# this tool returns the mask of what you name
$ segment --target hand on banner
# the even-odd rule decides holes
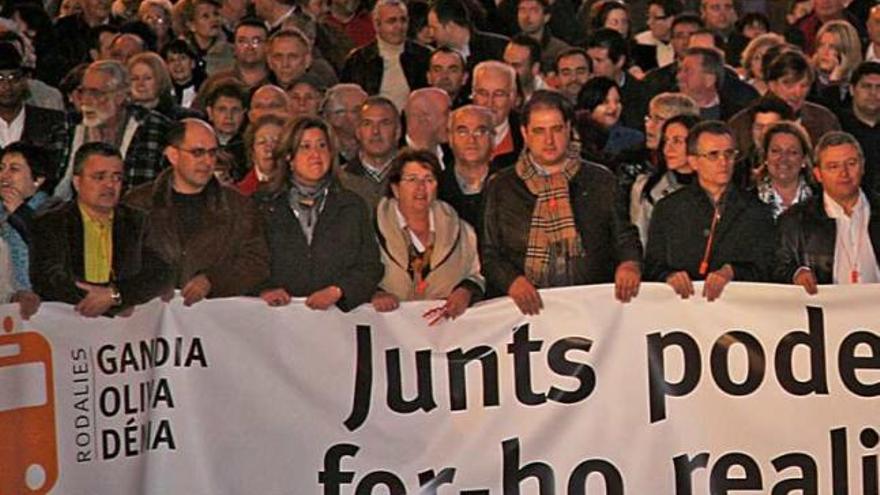
[[[38,311],[41,301],[40,297],[35,292],[27,290],[20,290],[13,294],[11,301],[19,303],[19,307],[21,318],[26,321]]]
[[[454,290],[446,300],[445,304],[430,309],[422,314],[422,317],[429,320],[429,326],[433,326],[447,319],[453,320],[465,312],[470,303],[471,297],[471,292],[463,287],[459,287]]]
[[[515,279],[508,289],[508,294],[514,301],[522,313],[526,315],[537,315],[543,307],[543,303],[537,290],[528,280],[525,276],[521,275]]]
[[[734,271],[730,264],[725,264],[722,268],[708,274],[705,280],[703,288],[703,296],[710,302],[720,297],[724,288],[734,277]]]
[[[86,317],[96,317],[103,314],[114,306],[115,302],[112,296],[112,289],[108,287],[91,284],[83,282],[76,282],[76,286],[83,290],[87,291],[86,296],[74,307],[75,311]]]
[[[373,295],[371,302],[374,309],[378,312],[389,312],[399,308],[399,301],[397,297],[387,292],[379,290]]]
[[[268,305],[277,307],[281,306],[285,306],[289,304],[292,298],[284,288],[276,288],[274,289],[269,289],[263,290],[260,294],[260,296]]]
[[[190,306],[202,300],[210,293],[211,287],[211,283],[205,274],[200,274],[191,278],[184,286],[181,291],[181,295],[184,297],[184,306]]]
[[[641,272],[638,263],[634,261],[624,261],[618,265],[615,274],[615,298],[625,304],[638,295],[639,288],[641,280]]]
[[[341,288],[335,285],[331,285],[310,294],[305,301],[306,306],[314,310],[325,310],[332,306],[342,298],[343,292]]]
[[[677,271],[667,276],[666,283],[672,287],[675,293],[679,295],[682,299],[686,299],[692,295],[694,295],[694,290],[692,282],[687,272],[685,271]]]
[[[793,283],[802,286],[809,295],[815,295],[818,291],[818,285],[814,273],[807,267],[800,267],[795,273],[793,277]]]

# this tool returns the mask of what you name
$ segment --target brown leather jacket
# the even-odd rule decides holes
[[[229,187],[223,186],[213,177],[203,192],[207,195],[207,207],[197,231],[189,234],[185,242],[180,234],[182,227],[179,213],[172,199],[172,169],[168,168],[155,181],[136,187],[125,196],[124,203],[150,213],[150,228],[146,242],[175,270],[175,286],[180,288],[196,275],[205,274],[211,283],[210,297],[228,297],[245,295],[251,292],[269,276],[269,258],[267,244],[263,233],[262,220],[256,207],[251,200]]]

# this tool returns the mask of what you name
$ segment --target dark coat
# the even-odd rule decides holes
[[[518,159],[522,151],[524,144],[524,139],[521,128],[521,120],[519,116],[516,112],[512,111],[509,115],[508,119],[511,136],[513,143],[513,151],[508,153],[498,155],[493,158],[489,167],[494,171],[503,169],[514,165]]]
[[[265,221],[271,258],[271,275],[264,287],[270,288],[284,288],[292,297],[305,297],[316,291],[332,285],[341,287],[343,295],[336,305],[343,311],[349,311],[371,299],[384,272],[366,204],[359,196],[334,182],[330,187],[322,209],[315,225],[311,244],[308,243],[297,218],[288,203],[288,195],[283,192],[265,200],[259,204]]]
[[[213,177],[203,192],[206,196],[206,208],[197,231],[188,233],[185,241],[180,231],[182,227],[179,211],[172,199],[172,169],[168,169],[154,181],[131,190],[124,198],[126,203],[147,211],[150,217],[148,242],[175,271],[174,283],[177,288],[182,288],[193,276],[205,274],[211,283],[210,297],[230,297],[248,294],[269,276],[269,255],[258,210],[251,200],[230,187],[222,186]]]
[[[818,194],[806,201],[794,205],[779,217],[779,235],[777,244],[775,269],[773,273],[775,282],[791,284],[798,268],[809,267],[819,284],[831,284],[833,280],[835,247],[836,243],[836,221],[827,215],[824,205],[824,195]],[[871,214],[868,226],[868,231],[874,252],[875,259],[880,260],[880,206],[876,200],[869,199],[871,206]]]
[[[384,66],[378,47],[378,41],[373,42],[352,51],[345,60],[345,64],[340,74],[340,81],[348,83],[355,83],[359,85],[370,95],[378,94],[381,87]],[[431,52],[427,47],[412,41],[405,41],[404,49],[399,58],[408,85],[411,91],[422,88],[427,86],[427,74]]]
[[[63,159],[68,142],[67,118],[63,112],[32,106],[26,104],[24,108],[25,114],[24,129],[21,137],[21,141],[32,143],[42,148],[47,152],[50,162],[46,164],[47,178],[53,182],[58,179],[63,167]]]
[[[75,200],[63,204],[37,217],[33,225],[30,253],[30,275],[34,290],[45,300],[77,304],[87,293],[75,286],[75,282],[84,280],[84,237],[82,215]],[[111,282],[118,290],[122,298],[122,307],[132,306],[149,301],[171,286],[171,269],[146,242],[148,227],[146,215],[135,209],[120,204],[114,211],[112,239],[113,248]],[[117,306],[110,313],[120,310]]]
[[[480,31],[472,31],[469,43],[470,54],[467,58],[467,63],[468,73],[472,73],[472,69],[480,62],[488,60],[503,60],[503,54],[509,40],[507,37],[492,33]]]
[[[623,261],[641,261],[641,245],[636,228],[626,220],[624,212],[619,208],[618,191],[614,175],[600,165],[584,162],[579,171],[569,183],[569,196],[575,221],[585,251],[586,265],[580,271],[583,275],[582,284],[612,283],[617,265]],[[512,282],[523,273],[532,215],[537,199],[518,176],[514,166],[497,172],[489,181],[484,192],[485,204],[480,250],[487,283],[502,293],[506,293]]]
[[[827,132],[840,129],[840,124],[836,116],[829,110],[819,105],[805,101],[797,117],[809,135],[814,144]],[[751,130],[754,117],[754,107],[761,101],[757,98],[754,103],[735,114],[728,122],[736,137],[737,149],[746,150],[750,148],[753,140]],[[776,98],[769,91],[763,98]]]
[[[714,213],[714,207],[708,195],[698,184],[694,183],[671,194],[657,203],[650,222],[645,259],[644,280],[663,282],[673,272],[686,271],[692,280],[701,280],[706,278],[698,272],[704,255]],[[725,194],[723,210],[715,232],[709,260],[708,272],[715,271],[730,263],[734,271],[734,279],[740,281],[769,281],[773,257],[775,229],[769,208],[755,197],[731,186]]]

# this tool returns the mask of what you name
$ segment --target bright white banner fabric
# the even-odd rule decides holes
[[[877,494],[880,374],[879,287],[823,287],[815,298],[798,288],[755,284],[731,284],[720,301],[679,300],[666,285],[645,284],[634,303],[616,303],[610,285],[542,291],[545,307],[540,317],[524,318],[507,298],[478,305],[456,321],[429,328],[420,316],[431,304],[407,304],[394,313],[378,314],[364,306],[350,313],[309,311],[301,302],[274,309],[255,299],[213,300],[186,309],[179,301],[150,303],[128,318],[82,319],[66,305],[45,304],[35,318],[0,336],[0,493],[113,494],[650,494]],[[2,306],[1,315],[14,315],[15,306]]]

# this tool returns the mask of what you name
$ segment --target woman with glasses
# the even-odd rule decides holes
[[[647,234],[653,208],[657,202],[693,181],[693,170],[688,161],[686,145],[689,130],[699,122],[699,118],[691,115],[679,115],[666,121],[663,127],[659,148],[662,154],[658,167],[653,173],[647,173],[637,176],[630,194],[630,205],[629,209],[631,221],[638,228],[643,247],[647,242]]]
[[[312,116],[291,120],[280,133],[283,137],[275,153],[280,172],[266,190],[255,196],[261,201],[270,253],[270,278],[259,296],[271,306],[285,306],[295,297],[304,297],[306,306],[315,310],[326,310],[335,305],[346,312],[370,300],[382,275],[382,268],[366,205],[360,197],[340,185],[335,170],[336,147],[332,130],[324,120]]]
[[[804,201],[812,196],[814,192],[809,172],[811,163],[810,152],[812,148],[809,136],[798,123],[783,121],[772,125],[765,132],[762,144],[762,155],[764,159],[761,176],[758,178],[755,190],[759,199],[770,206],[774,220],[791,206]]]
[[[249,170],[242,180],[236,184],[236,188],[243,194],[247,196],[253,195],[260,187],[267,187],[281,171],[275,158],[275,152],[281,137],[282,130],[286,120],[272,114],[268,114],[260,117],[257,121],[250,124],[245,132],[244,138],[249,164]]]
[[[390,311],[397,308],[400,301],[419,300],[446,300],[442,304],[424,314],[431,324],[461,316],[470,304],[482,297],[486,284],[481,273],[475,232],[468,223],[459,218],[454,208],[437,198],[438,181],[441,173],[440,163],[434,154],[421,150],[403,149],[393,161],[389,173],[390,189],[386,198],[380,200],[376,215],[376,234],[379,240],[381,258],[386,270],[378,289],[371,301],[377,311]]]

